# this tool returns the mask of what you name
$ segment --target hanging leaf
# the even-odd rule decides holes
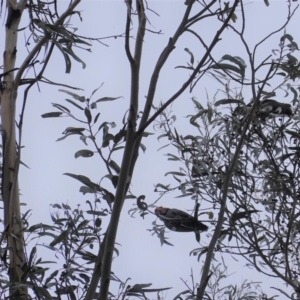
[[[100,115],[100,111],[99,114],[98,112],[94,119],[94,125],[96,123]]]
[[[74,127],[67,127],[63,132],[62,134],[77,134],[82,135],[82,132],[87,129],[83,128],[78,127],[80,128]]]
[[[77,133],[71,133],[67,134],[62,137],[57,139],[56,141],[61,141],[68,137],[72,135],[75,135]]]
[[[165,137],[169,137],[169,134],[167,133],[163,134],[162,134],[157,137],[158,142],[161,138]]]
[[[235,23],[237,19],[237,16],[234,12],[231,17],[231,20]]]
[[[65,53],[64,48],[54,39],[53,40],[54,43],[61,52],[63,54],[65,61],[65,67],[66,65],[65,73],[69,74],[71,70],[71,61],[67,53]]]
[[[208,248],[204,248],[199,254],[197,260],[200,261],[201,256],[204,254],[208,252]]]
[[[144,144],[140,143],[140,147],[145,154],[146,148],[146,146]]]
[[[86,149],[82,150],[80,150],[75,153],[75,158],[82,157],[92,157],[94,154],[94,152],[90,150]]]
[[[196,100],[197,99],[193,97],[192,100],[193,102],[196,106],[198,110],[202,110],[205,108]]]
[[[107,201],[108,204],[111,208],[111,203],[113,203],[115,198],[114,195],[115,194],[110,193],[112,192],[106,191],[105,196],[104,194],[103,199]]]
[[[75,43],[79,43],[84,44],[88,46],[92,46],[92,44],[78,38],[74,38],[73,36],[73,42]]]
[[[62,105],[55,103],[51,103],[53,107],[59,108],[57,109],[64,111],[62,112],[66,112],[70,113],[70,110],[66,107]]]
[[[290,89],[294,95],[294,97],[292,101],[292,104],[295,105],[297,104],[298,100],[298,94],[294,87],[290,87]]]
[[[170,185],[165,186],[165,185],[159,183],[155,185],[156,190],[157,188],[161,188],[167,191],[169,191],[169,187]]]
[[[88,145],[86,141],[87,137],[83,135],[82,135],[78,138],[86,145]]]
[[[67,48],[63,47],[64,51],[66,52],[74,58],[74,59],[82,64],[82,68],[84,69],[86,68],[86,64],[76,55],[70,47]]]
[[[209,105],[207,115],[209,123],[211,123],[213,115],[213,110]]]
[[[144,132],[142,134],[143,137],[148,137],[150,135],[154,135],[154,133]]]
[[[87,275],[83,273],[79,273],[79,276],[84,279],[84,280],[87,285],[90,281],[90,277]]]
[[[91,113],[89,109],[87,107],[86,109],[85,107],[84,112],[89,124],[91,123],[92,119]]]
[[[119,143],[122,139],[123,137],[125,142],[125,138],[127,131],[122,129],[114,136],[114,141],[113,139],[114,144],[115,144]]]
[[[50,244],[51,247],[53,247],[63,241],[63,240],[67,239],[68,235],[68,233],[66,230],[64,231],[58,236],[56,236],[56,237]]]
[[[281,42],[284,42],[286,38],[287,39],[291,42],[293,41],[293,37],[289,34],[284,34],[280,39]]]
[[[148,207],[147,203],[143,202],[145,198],[145,195],[142,195],[138,197],[137,200],[137,204],[138,208],[142,210],[142,211],[146,211],[148,208]]]
[[[283,72],[279,72],[275,74],[278,75],[286,77],[287,75],[287,74]]]
[[[103,128],[103,136],[102,147],[104,148],[108,146],[109,144],[110,139],[111,141],[111,136],[113,135],[109,134],[108,128],[109,127],[105,125]]]
[[[115,175],[111,177],[112,185],[113,183],[114,188],[117,188],[119,178],[120,177]]]
[[[40,299],[47,299],[45,300],[50,299],[48,300],[52,299],[52,297],[48,291],[45,287],[34,286],[34,291]]]
[[[291,50],[292,52],[296,50],[299,50],[297,43],[293,41],[294,42],[291,42],[290,44],[286,44],[288,45],[286,46],[290,48],[290,52]]]
[[[81,186],[79,190],[84,195],[88,193],[95,194],[95,192],[96,192],[94,188],[92,188],[85,186]]]
[[[63,36],[64,36],[66,41],[69,43],[69,42],[73,42],[73,38],[71,34],[62,26],[58,25],[55,25],[47,23],[46,26],[48,30],[58,33]],[[59,39],[62,40],[64,39]]]
[[[114,128],[116,127],[116,123],[114,122],[103,122],[100,126],[98,130],[99,130],[106,125],[110,125],[113,129]]]
[[[102,222],[101,218],[96,218],[95,222],[95,226],[99,228],[101,226]]]
[[[62,207],[66,210],[71,210],[71,207],[69,205],[62,203]]]
[[[193,65],[194,61],[194,56],[192,52],[187,48],[183,49],[189,54],[190,54],[191,57],[190,60],[191,65]]]
[[[65,100],[73,105],[81,110],[84,110],[84,108],[83,108],[73,101],[69,99],[65,99]]]
[[[298,62],[297,58],[292,55],[288,53],[287,56],[288,60],[288,64],[290,65],[294,65],[298,63]]]
[[[57,270],[53,272],[45,281],[44,285],[47,286],[48,282],[49,282],[54,278],[56,277],[59,271]]]
[[[80,96],[74,93],[63,89],[59,89],[59,91],[63,92],[71,96],[76,100],[80,100],[78,101],[83,102],[86,100],[84,96]]]
[[[70,173],[66,173],[62,174],[73,178],[81,182],[82,183],[95,191],[101,191],[99,185],[95,183],[94,183],[87,177],[83,175],[78,175]]]
[[[113,160],[110,160],[109,162],[109,166],[118,174],[120,173],[121,169],[117,163]]]
[[[219,64],[212,65],[211,68],[214,69],[221,69],[225,71],[232,71],[239,74],[243,77],[244,75],[242,71],[238,68],[235,66],[228,64],[223,63],[219,63]]]

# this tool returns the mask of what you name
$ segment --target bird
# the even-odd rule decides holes
[[[182,232],[193,232],[197,233],[205,231],[209,228],[208,227],[196,218],[185,212],[184,211],[172,208],[168,208],[160,206],[155,209],[155,213],[161,221],[165,222],[164,223],[167,228],[173,231]]]
[[[286,103],[282,103],[272,99],[267,99],[260,101],[257,106],[256,115],[259,119],[265,120],[269,118],[284,117],[291,117],[293,116],[293,112],[290,104]],[[253,105],[254,101],[255,100],[251,100],[248,104],[243,106],[239,106],[234,110],[233,114],[234,116],[239,115],[246,115],[251,109]],[[244,120],[244,118],[243,117],[240,121]]]
[[[257,115],[258,113],[258,116],[269,117],[275,117],[284,116],[291,117],[293,114],[293,112],[290,104],[278,102],[278,101],[271,99],[265,99],[259,103]]]

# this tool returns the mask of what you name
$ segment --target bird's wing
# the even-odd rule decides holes
[[[168,214],[168,216],[160,214],[158,216],[161,220],[166,221],[177,221],[175,220],[181,221],[182,219],[181,217],[177,216],[178,217],[170,216]]]
[[[270,112],[275,109],[275,110],[279,107],[275,106],[274,106],[270,104],[268,105],[266,105],[259,107],[259,112],[268,112],[266,113]]]
[[[167,214],[169,216],[173,216],[175,218],[194,218],[191,215],[183,211],[176,209],[170,209]]]

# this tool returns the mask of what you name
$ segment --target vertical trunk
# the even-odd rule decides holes
[[[18,6],[16,0],[11,0],[7,2],[7,12],[5,46],[5,50],[3,55],[4,65],[4,73],[7,73],[3,78],[3,84],[1,94],[1,115],[3,138],[3,164],[2,187],[2,195],[4,207],[4,220],[7,236],[9,256],[9,272],[10,282],[14,284],[10,289],[10,299],[28,299],[27,288],[18,288],[17,285],[22,282],[22,276],[23,274],[22,267],[25,262],[23,231],[20,209],[18,179],[19,159],[17,159],[16,144],[16,139],[15,116],[17,92],[18,86],[14,86],[14,72],[10,72],[15,66],[17,50],[17,38],[18,28],[23,10],[26,1],[19,1]]]

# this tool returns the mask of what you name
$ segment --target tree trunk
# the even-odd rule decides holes
[[[17,93],[18,86],[14,85],[14,72],[12,71],[15,67],[16,56],[17,52],[17,44],[18,28],[22,13],[26,5],[26,1],[21,1],[17,4],[15,0],[11,0],[7,2],[7,10],[5,49],[3,56],[4,62],[4,73],[1,94],[1,115],[3,142],[3,164],[2,187],[2,196],[4,207],[4,221],[7,238],[9,257],[9,278],[12,285],[10,289],[10,299],[28,299],[27,289],[23,287],[18,288],[18,283],[22,283],[22,277],[24,273],[22,269],[25,259],[23,231],[20,208],[18,180],[19,158],[16,149],[16,138],[15,117]]]

